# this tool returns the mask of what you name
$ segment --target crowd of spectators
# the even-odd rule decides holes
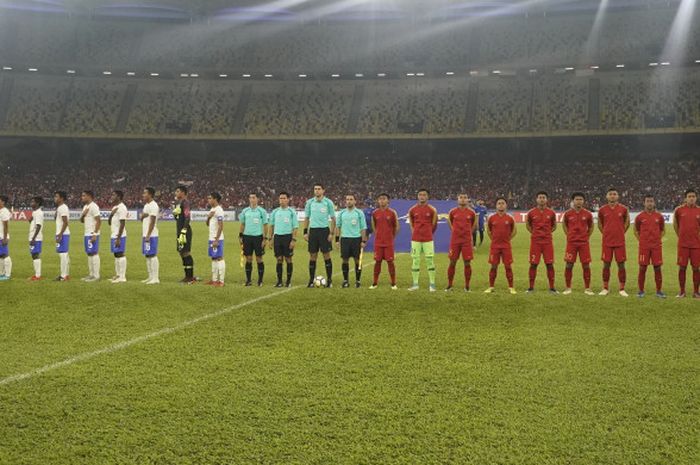
[[[177,134],[210,135],[290,136],[363,134],[372,135],[409,133],[438,135],[474,132],[478,134],[537,132],[541,133],[574,132],[598,128],[590,123],[598,121],[601,130],[642,130],[650,128],[700,128],[700,69],[677,70],[663,67],[653,71],[600,72],[592,76],[577,76],[571,73],[555,75],[422,78],[354,81],[234,81],[179,79],[72,78],[33,75],[15,79],[11,87],[2,87],[9,93],[4,125],[0,119],[0,127],[7,132],[93,134],[111,133],[141,135]],[[591,91],[591,80],[596,80],[598,92]],[[590,108],[599,108],[598,115],[590,114]]]
[[[532,156],[510,157],[484,153],[464,155],[428,156],[394,154],[287,157],[259,154],[239,154],[223,159],[204,161],[193,157],[143,156],[125,153],[89,157],[77,162],[69,155],[45,157],[38,160],[27,156],[7,158],[0,163],[3,175],[0,193],[9,195],[14,208],[27,207],[30,197],[40,195],[50,199],[55,190],[69,191],[69,206],[78,208],[81,189],[94,190],[99,205],[106,208],[111,191],[118,188],[126,193],[125,202],[131,208],[140,208],[142,188],[149,186],[156,188],[158,201],[166,208],[172,203],[175,187],[180,184],[189,185],[192,203],[197,208],[206,209],[206,195],[213,191],[221,192],[223,207],[238,210],[246,205],[249,193],[256,192],[266,208],[273,208],[280,190],[292,193],[292,205],[301,208],[312,194],[314,183],[319,182],[326,186],[328,196],[338,205],[343,205],[345,193],[355,193],[361,204],[370,205],[378,194],[385,192],[395,199],[413,199],[419,187],[430,189],[432,199],[444,200],[455,199],[458,193],[465,192],[475,199],[480,197],[492,208],[497,196],[507,196],[512,209],[526,209],[533,206],[535,193],[540,190],[548,190],[552,207],[560,211],[568,208],[571,191],[581,190],[588,196],[589,205],[595,207],[605,202],[605,193],[610,186],[620,190],[622,202],[637,210],[641,209],[644,194],[653,193],[660,209],[672,209],[680,203],[683,190],[696,185],[700,176],[700,164],[697,153],[676,158],[665,154],[643,159],[622,155],[543,158]]]

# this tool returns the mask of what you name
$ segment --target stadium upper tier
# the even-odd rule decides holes
[[[92,136],[99,137],[283,138],[462,137],[540,135],[568,135],[667,131],[696,132],[700,131],[700,67],[678,68],[660,66],[648,71],[599,72],[583,76],[572,73],[482,77],[458,76],[322,81],[300,79],[296,81],[117,77],[46,76],[35,73],[0,72],[0,135]]]
[[[677,61],[681,56],[693,61],[700,58],[700,29],[691,25],[700,23],[700,8],[696,8],[695,18],[684,18],[690,26],[687,37],[678,37],[676,46],[665,50],[677,10],[677,3],[668,7],[609,11],[595,24],[595,13],[498,17],[479,17],[383,21],[256,22],[251,24],[210,19],[183,24],[147,21],[105,20],[87,16],[7,14],[0,15],[0,61],[4,65],[131,68],[155,71],[178,70],[201,73],[206,69],[255,73],[290,71],[306,73],[366,72],[460,70],[478,67],[505,68],[526,68],[548,66],[587,66],[596,64],[665,61]]]

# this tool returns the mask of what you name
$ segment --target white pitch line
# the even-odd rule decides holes
[[[23,373],[14,375],[0,379],[0,386],[35,377],[44,373],[90,359],[94,358],[100,355],[107,354],[122,350],[137,344],[157,337],[175,332],[204,321],[229,313],[233,311],[270,298],[275,297],[298,288],[300,286],[297,286],[278,291],[243,302],[181,323],[171,327],[166,327],[156,331],[124,341],[113,344],[91,352],[85,352],[51,364]]]
[[[294,286],[246,301],[181,323],[177,325],[160,329],[151,333],[113,344],[91,352],[82,353],[68,358],[24,373],[13,375],[0,379],[0,386],[7,385],[16,382],[35,377],[47,372],[63,367],[94,358],[100,355],[113,353],[151,339],[178,331],[201,322],[229,313],[233,311],[247,306],[291,291],[303,287],[301,286]],[[364,269],[369,264],[365,264],[361,267]],[[339,273],[336,273],[332,276],[335,278]]]

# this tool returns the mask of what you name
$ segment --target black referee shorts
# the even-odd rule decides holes
[[[276,258],[282,257],[289,258],[293,256],[293,251],[290,247],[292,238],[292,234],[278,235],[275,234],[273,240],[274,254]]]
[[[351,258],[359,259],[360,254],[361,250],[361,238],[344,238],[340,237],[340,244],[341,258],[344,260]]]
[[[177,251],[180,253],[187,252],[191,252],[192,238],[192,232],[191,228],[187,228],[187,231],[185,235],[186,237],[186,242],[182,245],[178,242],[177,241],[177,237],[176,239],[176,243]],[[177,231],[178,236],[178,238],[180,234],[180,230]]]
[[[308,232],[308,251],[312,254],[320,252],[325,254],[330,252],[332,248],[332,244],[328,239],[330,232],[330,228],[311,228]]]
[[[257,236],[242,235],[243,243],[243,251],[245,256],[252,256],[253,252],[258,258],[264,255],[263,240],[263,235]]]

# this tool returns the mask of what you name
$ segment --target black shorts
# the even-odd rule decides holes
[[[276,258],[282,257],[289,258],[293,256],[293,251],[290,247],[292,236],[290,233],[285,235],[274,235],[274,239],[273,243],[274,247],[274,254]]]
[[[340,238],[340,244],[341,258],[344,260],[351,258],[359,259],[361,251],[361,238]]]
[[[330,252],[332,248],[332,244],[328,239],[330,232],[330,228],[311,228],[308,232],[308,251],[313,254],[320,252],[325,254]]]
[[[192,232],[191,228],[187,228],[187,231],[185,235],[186,237],[186,242],[182,245],[178,242],[177,241],[177,237],[176,239],[176,243],[177,251],[180,253],[186,252],[190,252],[191,250],[192,238]],[[180,233],[179,229],[178,232],[178,238],[180,234]]]
[[[243,235],[243,251],[245,256],[252,256],[254,252],[256,256],[260,257],[264,255],[263,240],[263,236],[253,236]]]

